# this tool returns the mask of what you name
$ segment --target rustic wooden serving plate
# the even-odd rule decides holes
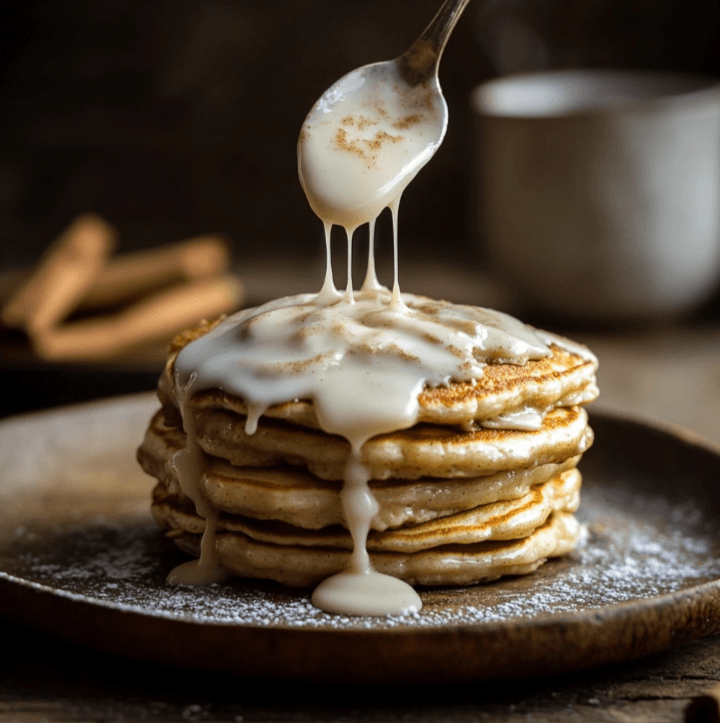
[[[309,590],[291,591],[275,585],[241,580],[205,588],[169,587],[163,579],[182,557],[154,526],[147,508],[152,481],[139,470],[133,457],[156,401],[144,393],[0,421],[0,614],[105,651],[166,663],[234,671],[240,674],[317,680],[450,681],[544,675],[632,659],[720,630],[720,454],[701,441],[644,423],[590,412],[597,442],[583,461],[584,485],[580,516],[588,530],[587,540],[574,555],[549,563],[532,575],[469,588],[421,590],[424,608],[420,615],[382,619],[328,616],[309,605]]]

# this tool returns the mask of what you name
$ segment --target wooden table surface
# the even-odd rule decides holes
[[[114,657],[57,640],[15,625],[0,623],[4,651],[0,659],[0,722],[39,723],[43,721],[185,721],[255,723],[291,721],[295,723],[351,723],[411,721],[421,723],[460,723],[480,721],[568,723],[578,721],[675,723],[686,720],[686,711],[695,699],[708,693],[720,678],[720,635],[638,661],[573,676],[522,681],[429,686],[421,681],[414,685],[368,686],[303,684],[276,680],[266,681],[240,679],[220,674],[175,669]],[[711,697],[693,721],[717,721],[717,705]],[[252,651],[238,651],[238,655],[252,655]]]
[[[524,681],[443,685],[393,685],[387,687],[303,684],[274,680],[264,687],[261,682],[195,671],[179,670],[113,657],[0,620],[0,723],[54,721],[160,721],[313,722],[418,721],[451,723],[469,721],[624,721],[720,721],[715,697],[702,698],[720,683],[720,634],[646,659],[572,676]],[[720,447],[720,318],[682,325],[605,333],[585,331],[574,335],[591,346],[601,359],[599,382],[603,397],[599,407],[684,427]],[[237,655],[252,655],[252,651],[239,650]],[[688,718],[687,709],[696,700]]]

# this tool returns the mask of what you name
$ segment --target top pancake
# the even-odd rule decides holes
[[[502,363],[487,363],[483,376],[474,382],[454,382],[442,387],[426,387],[419,396],[419,415],[417,421],[435,424],[464,425],[489,420],[498,416],[530,407],[540,410],[556,407],[590,403],[598,396],[595,380],[597,361],[591,353],[580,345],[560,337],[553,337],[558,342],[551,345],[551,356],[537,360],[531,360],[523,365]],[[175,361],[181,349],[213,328],[219,322],[213,322],[182,332],[172,343],[168,360],[159,384],[159,396],[163,403],[174,403],[173,381]],[[314,428],[320,427],[312,400],[289,400],[285,403],[273,405],[263,413],[267,416]],[[207,409],[223,409],[244,415],[248,413],[248,407],[243,399],[216,389],[200,390],[192,396],[191,405],[195,412]]]

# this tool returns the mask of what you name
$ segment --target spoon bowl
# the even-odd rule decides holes
[[[302,129],[299,147],[299,177],[312,208],[325,221],[352,229],[375,218],[400,195],[417,173],[433,155],[443,139],[447,124],[447,107],[436,78],[414,86],[406,85],[398,61],[388,61],[356,69],[336,82],[321,98],[308,116]],[[334,154],[326,149],[337,149]]]
[[[325,223],[338,224],[350,230],[375,219],[385,207],[397,202],[405,188],[434,154],[444,138],[448,119],[447,105],[441,91],[438,75],[440,57],[451,32],[469,0],[446,0],[431,23],[407,52],[393,60],[364,66],[352,71],[333,84],[320,98],[305,119],[298,144],[298,163],[300,180],[312,208]]]

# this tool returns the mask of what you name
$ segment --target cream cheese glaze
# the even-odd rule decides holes
[[[343,77],[326,92],[307,116],[302,128],[298,145],[298,163],[300,180],[312,208],[324,222],[339,225],[351,230],[374,219],[397,199],[417,173],[433,155],[443,139],[445,103],[441,95],[423,83],[410,87],[402,77],[398,67],[383,63],[358,69]]]
[[[187,433],[188,446],[175,461],[183,491],[196,502],[198,512],[208,520],[201,558],[173,572],[172,582],[198,583],[223,578],[214,556],[213,531],[217,513],[210,509],[197,487],[202,453],[194,437],[188,402],[191,394],[214,387],[240,397],[248,402],[247,433],[254,432],[259,416],[272,404],[298,399],[313,400],[322,430],[345,437],[351,445],[342,495],[343,514],[356,546],[348,570],[320,585],[312,600],[326,611],[350,614],[397,614],[419,609],[421,601],[407,583],[373,572],[364,542],[378,507],[368,487],[369,475],[363,463],[362,444],[378,434],[413,427],[418,415],[418,396],[423,387],[480,379],[487,362],[510,362],[518,364],[550,355],[549,343],[557,343],[557,338],[535,330],[501,312],[405,294],[401,311],[393,306],[391,292],[383,287],[358,291],[352,301],[339,296],[333,301],[323,301],[317,293],[278,299],[257,308],[240,311],[183,349],[175,361],[175,388]],[[524,410],[516,421],[506,414],[489,424],[525,429],[542,420],[541,412]]]
[[[271,405],[294,400],[313,400],[322,430],[346,438],[350,444],[341,496],[344,517],[355,547],[346,570],[322,582],[312,597],[314,604],[329,612],[357,615],[404,614],[420,610],[422,603],[415,590],[403,581],[373,571],[366,547],[367,535],[378,508],[368,484],[370,475],[363,459],[363,444],[376,435],[413,427],[419,411],[418,396],[424,387],[480,379],[487,362],[521,364],[550,355],[549,343],[563,343],[499,312],[399,293],[397,227],[399,201],[403,191],[438,148],[444,134],[444,98],[421,84],[410,88],[399,78],[370,66],[346,75],[322,97],[305,120],[298,144],[298,174],[311,206],[324,223],[327,254],[326,278],[320,292],[279,299],[232,316],[180,351],[175,362],[174,390],[187,435],[187,448],[174,459],[183,492],[194,501],[199,514],[207,519],[200,559],[172,571],[171,582],[195,584],[223,578],[215,555],[214,534],[217,515],[201,494],[198,483],[203,454],[196,440],[188,402],[192,394],[214,387],[244,399],[248,406],[246,432],[253,434],[260,416]],[[395,280],[392,292],[377,282],[372,249],[375,219],[387,206],[392,210],[395,254]],[[331,268],[330,232],[333,224],[345,227],[348,243],[348,287],[343,295],[335,289]],[[370,223],[370,248],[366,280],[359,292],[352,289],[351,247],[353,232],[363,223]],[[544,411],[528,408],[494,420],[494,426],[533,429],[541,425]]]

